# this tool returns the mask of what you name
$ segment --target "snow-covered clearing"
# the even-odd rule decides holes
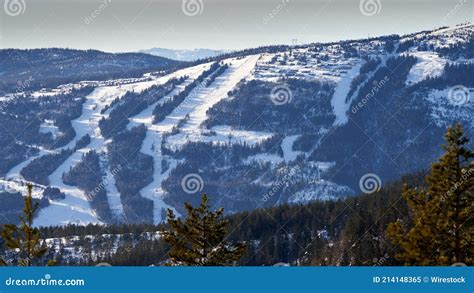
[[[0,192],[15,193],[21,192],[20,193],[24,195],[27,189],[27,188],[26,184],[28,183],[24,180],[16,178],[12,179],[0,179]],[[32,193],[32,197],[35,198],[41,198],[45,187],[41,185],[35,184],[33,186]]]
[[[269,163],[274,166],[279,164],[285,160],[280,156],[276,154],[263,153],[261,154],[254,155],[246,158],[243,163],[249,165],[255,163],[253,162],[264,163]]]
[[[284,138],[281,144],[281,147],[283,151],[283,156],[285,161],[287,162],[294,161],[297,157],[299,155],[304,153],[302,152],[293,150],[293,145],[296,140],[301,136],[299,135],[292,135]]]
[[[55,138],[59,135],[58,127],[54,125],[54,121],[50,120],[45,120],[40,126],[39,132],[42,133],[51,133],[52,137]]]
[[[254,146],[259,143],[271,137],[274,134],[258,131],[250,131],[244,130],[234,129],[230,126],[226,125],[213,126],[210,131],[203,131],[199,139],[201,143],[202,142],[216,144],[245,144],[248,146]]]
[[[175,77],[188,76],[188,78],[183,84],[179,85],[169,94],[147,108],[138,114],[130,118],[130,122],[127,126],[128,129],[139,125],[140,124],[144,124],[147,126],[153,126],[153,111],[156,105],[161,104],[165,102],[170,99],[178,93],[182,91],[185,87],[195,80],[205,70],[209,69],[211,63],[207,63],[177,71],[173,74]]]
[[[309,48],[299,48],[289,51],[270,54],[266,53],[262,54],[256,65],[253,75],[248,79],[255,79],[272,82],[278,82],[280,79],[289,77],[293,78],[309,80],[317,80],[323,82],[337,83],[341,76],[345,75],[352,66],[353,60],[351,59],[341,58],[340,50],[330,46],[319,52],[310,51]]]
[[[291,197],[287,200],[291,203],[299,203],[299,204],[317,200],[323,201],[328,200],[333,200],[352,194],[353,192],[350,188],[343,186],[337,184],[326,180],[321,179],[314,181],[310,181],[308,185],[311,188],[304,189],[297,192],[290,196]]]
[[[442,74],[446,61],[444,58],[440,58],[438,54],[434,52],[417,51],[415,52],[410,52],[409,55],[417,58],[417,63],[410,69],[409,73],[405,82],[406,85],[411,85],[419,82],[424,80],[429,77],[436,77]]]
[[[247,157],[244,162],[246,164],[252,164],[253,162],[264,163],[269,163],[274,166],[284,162],[288,163],[294,161],[299,156],[306,153],[299,151],[293,151],[293,145],[296,140],[301,136],[299,135],[291,135],[286,137],[282,140],[281,147],[283,151],[283,157],[276,154],[264,153],[259,154]]]

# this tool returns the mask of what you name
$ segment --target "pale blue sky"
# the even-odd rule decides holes
[[[361,12],[359,0],[185,0],[195,2],[199,5],[198,15],[188,16],[183,11],[182,0],[42,0],[2,0],[5,1],[17,1],[25,3],[23,13],[16,16],[8,16],[5,4],[0,12],[0,48],[12,48],[66,47],[84,49],[92,48],[112,52],[134,51],[154,47],[187,49],[196,48],[239,49],[274,44],[290,44],[293,38],[297,38],[299,43],[321,42],[397,33],[401,34],[448,25],[453,25],[474,20],[474,0],[362,0],[373,1],[378,8],[374,16],[366,16]]]

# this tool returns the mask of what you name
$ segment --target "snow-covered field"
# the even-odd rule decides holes
[[[468,22],[464,24],[460,24],[456,26],[445,28],[439,29],[430,33],[430,35],[435,37],[428,38],[425,42],[427,45],[432,46],[439,48],[445,48],[453,45],[467,42],[474,32],[474,25]],[[423,39],[427,36],[423,33],[415,35],[415,38]]]
[[[234,129],[230,126],[226,125],[213,126],[210,131],[206,132],[202,132],[199,138],[199,141],[204,142],[216,144],[245,144],[249,146],[253,146],[271,137],[273,134],[259,131],[253,131]]]
[[[444,59],[439,57],[438,53],[421,51],[417,51],[415,52],[410,52],[408,55],[412,56],[417,58],[417,63],[410,69],[409,73],[405,82],[406,85],[411,85],[419,82],[429,77],[436,77],[442,74],[445,65],[447,61]]]
[[[306,203],[311,201],[320,200],[322,201],[327,200],[333,200],[341,197],[342,196],[347,196],[353,192],[350,188],[342,186],[326,180],[320,179],[318,180],[310,181],[307,188],[297,192],[290,196],[289,201],[291,203]]]
[[[244,165],[245,164],[249,165],[255,163],[253,162],[264,163],[269,163],[272,165],[276,165],[282,162],[284,162],[284,159],[280,156],[276,154],[262,153],[260,154],[259,154],[247,157],[244,161]]]
[[[39,128],[40,133],[51,133],[52,137],[55,138],[59,135],[58,127],[54,125],[54,121],[50,120],[45,120],[45,122],[40,125],[40,130]]]
[[[0,192],[14,193],[18,193],[19,192],[23,194],[25,193],[26,189],[26,182],[23,180],[15,178],[11,179],[0,179]],[[41,198],[45,187],[41,185],[35,184],[33,186],[32,193],[32,197],[35,198]]]
[[[264,163],[269,163],[274,166],[284,162],[288,163],[294,161],[300,155],[305,155],[305,153],[298,151],[293,151],[293,145],[296,140],[301,136],[299,135],[291,135],[286,137],[282,140],[281,147],[283,153],[283,157],[276,154],[263,153],[247,157],[244,163],[247,164],[252,164],[253,162]]]

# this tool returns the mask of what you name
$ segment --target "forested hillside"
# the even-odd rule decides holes
[[[136,78],[150,71],[166,71],[183,65],[186,63],[141,53],[125,53],[115,54],[92,50],[85,51],[59,48],[50,48],[48,49],[34,49],[28,50],[6,49],[0,50],[0,56],[2,83],[0,83],[0,95],[7,93],[28,91],[55,87],[64,84],[82,81],[106,80],[116,78]]]
[[[111,54],[95,51],[51,49],[23,51],[9,50],[45,71],[41,76],[62,84],[41,85],[42,89],[32,90],[29,83],[12,86],[6,95],[0,95],[0,148],[0,191],[14,194],[23,193],[28,183],[33,185],[33,198],[44,201],[35,218],[37,226],[104,224],[158,224],[166,220],[166,210],[170,208],[179,216],[185,213],[184,203],[199,204],[201,192],[207,192],[212,208],[224,208],[226,215],[283,205],[301,205],[317,201],[338,201],[372,191],[363,187],[367,178],[376,182],[375,187],[427,169],[441,154],[442,136],[448,126],[460,122],[468,136],[474,136],[474,91],[473,24],[465,23],[450,27],[446,27],[404,35],[392,35],[363,39],[289,46],[268,46],[237,51],[191,63],[182,63],[144,54]],[[7,58],[6,81],[24,67],[17,58]],[[114,74],[122,69],[129,73],[140,71],[139,76],[118,78]],[[92,82],[84,74],[100,74],[101,78]],[[72,72],[78,73],[78,79],[64,84]]]
[[[424,171],[388,184],[377,193],[335,201],[316,202],[308,204],[294,205],[284,205],[273,208],[267,208],[228,216],[229,224],[227,228],[229,236],[225,238],[234,243],[242,241],[248,245],[246,253],[240,261],[238,265],[273,265],[280,262],[297,265],[401,265],[395,258],[396,249],[387,240],[385,234],[388,224],[399,219],[409,219],[406,203],[400,198],[404,184],[411,186],[423,186]],[[155,225],[134,224],[101,226],[91,225],[41,228],[41,234],[54,248],[49,256],[59,257],[62,265],[91,265],[104,261],[116,265],[158,265],[165,262],[168,258],[169,247],[159,235],[159,231],[166,229],[167,225]]]

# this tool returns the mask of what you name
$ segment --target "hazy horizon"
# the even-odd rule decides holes
[[[472,0],[420,0],[416,1],[398,0],[320,0],[316,1],[304,0],[262,0],[258,1],[216,0],[137,0],[132,2],[124,0],[94,0],[61,2],[57,0],[45,0],[40,3],[26,0],[4,0],[22,3],[21,11],[7,11],[7,4],[0,12],[0,48],[16,48],[21,49],[54,47],[77,49],[95,49],[108,52],[133,52],[154,48],[189,50],[196,49],[237,50],[268,45],[292,44],[296,38],[298,44],[317,42],[325,42],[372,37],[393,34],[404,34],[446,26],[454,26],[461,23],[474,21],[474,6]]]

